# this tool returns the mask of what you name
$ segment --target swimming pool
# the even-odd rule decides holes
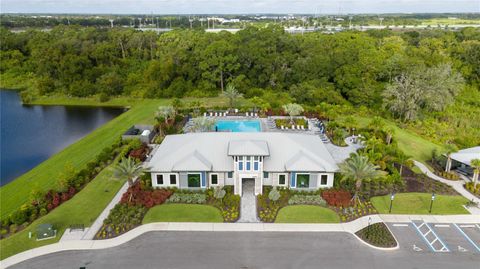
[[[218,120],[215,124],[215,129],[219,131],[241,132],[260,132],[261,130],[261,126],[260,121],[256,120]]]

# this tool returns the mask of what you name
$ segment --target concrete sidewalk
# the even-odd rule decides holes
[[[353,234],[358,231],[371,224],[382,222],[409,222],[412,220],[424,220],[430,223],[480,223],[480,216],[476,215],[450,215],[446,216],[438,215],[369,215],[347,223],[329,224],[286,224],[264,223],[152,223],[140,226],[122,235],[112,239],[102,240],[73,240],[65,241],[29,250],[10,257],[0,262],[0,268],[4,268],[32,258],[52,253],[70,250],[89,250],[109,248],[121,245],[145,233],[155,231],[199,231],[222,232],[345,232]]]
[[[125,182],[125,183],[107,206],[88,229],[84,235],[82,239],[87,240],[92,240],[103,224],[103,222],[108,216],[110,212],[115,206],[115,205],[119,203],[121,199],[123,194],[127,191],[129,187],[128,182]]]
[[[463,186],[466,182],[463,180],[454,181],[446,179],[436,175],[429,170],[427,166],[426,166],[422,163],[414,160],[414,164],[426,175],[432,179],[439,181],[450,186],[454,189],[460,194],[469,200],[474,202],[480,205],[480,199],[475,196],[466,190]],[[475,214],[480,214],[480,209],[477,207],[473,207],[471,208],[466,208],[470,213]]]

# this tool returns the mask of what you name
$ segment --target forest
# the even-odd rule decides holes
[[[150,31],[141,32],[131,28],[103,28],[72,26],[58,26],[49,31],[28,30],[24,32],[16,33],[0,27],[0,64],[1,87],[25,87],[22,95],[28,97],[56,95],[82,97],[97,96],[103,101],[118,95],[140,98],[206,97],[219,95],[231,83],[245,98],[254,99],[267,109],[275,109],[288,102],[297,102],[313,109],[324,103],[342,106],[366,107],[371,113],[392,119],[439,143],[454,143],[461,147],[480,145],[480,29],[467,27],[460,31],[435,30],[394,32],[389,30],[349,31],[332,34],[313,33],[293,35],[287,33],[278,24],[265,27],[248,27],[234,34],[226,32],[207,33],[202,30],[190,30],[180,29],[160,34]]]

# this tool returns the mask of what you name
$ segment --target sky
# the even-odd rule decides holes
[[[328,14],[367,13],[447,13],[480,12],[480,0],[369,0],[0,0],[0,13],[77,13],[112,14],[233,14],[278,13],[287,14],[291,13]]]

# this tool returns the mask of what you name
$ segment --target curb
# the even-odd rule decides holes
[[[9,257],[0,262],[0,268],[5,268],[33,258],[53,253],[71,250],[90,250],[110,248],[118,246],[130,241],[139,236],[151,231],[192,231],[223,232],[344,232],[352,234],[364,244],[375,249],[382,250],[393,250],[373,246],[360,239],[355,233],[371,224],[388,221],[386,222],[409,222],[413,219],[425,219],[429,222],[451,222],[474,223],[480,222],[480,215],[454,215],[450,216],[412,215],[380,215],[368,215],[347,223],[325,224],[314,224],[310,223],[300,224],[249,223],[202,223],[180,222],[163,222],[151,223],[139,226],[115,238],[102,240],[75,240],[60,242],[28,250]],[[397,247],[399,247],[398,240],[394,237],[397,242]]]

